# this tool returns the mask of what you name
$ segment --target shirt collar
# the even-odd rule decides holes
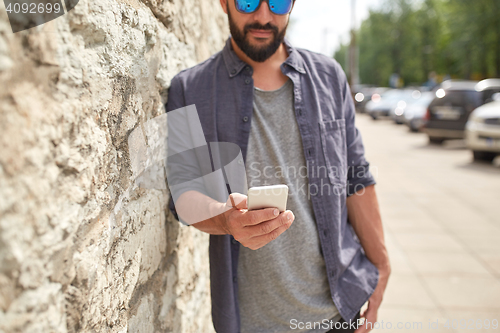
[[[298,72],[302,74],[306,74],[305,65],[305,64],[304,60],[302,56],[298,51],[298,50],[291,45],[287,38],[285,38],[284,41],[285,46],[289,56],[284,63],[288,65],[294,69]]]
[[[244,68],[249,65],[243,61],[237,56],[232,47],[231,42],[231,36],[226,41],[226,43],[222,52],[223,57],[228,73],[231,78],[237,76],[242,70]],[[299,73],[306,74],[305,68],[304,61],[302,57],[298,51],[291,45],[289,41],[285,37],[284,43],[289,56],[284,63],[294,69]]]

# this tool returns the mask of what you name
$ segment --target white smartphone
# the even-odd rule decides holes
[[[248,210],[254,210],[268,208],[278,208],[280,212],[284,212],[286,210],[286,206],[288,194],[288,185],[272,185],[270,186],[263,186],[253,187],[248,190],[248,195],[247,202]]]

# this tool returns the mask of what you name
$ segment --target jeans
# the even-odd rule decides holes
[[[355,317],[351,322],[346,322],[341,318],[336,324],[333,329],[327,332],[328,333],[353,333],[357,327],[356,323],[359,318],[360,320],[360,312],[358,312],[358,313]],[[353,324],[351,326],[351,323],[355,323]],[[355,328],[352,327],[356,326],[355,327]]]

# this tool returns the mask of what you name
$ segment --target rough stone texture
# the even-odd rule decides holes
[[[219,50],[228,34],[226,20],[218,0],[82,0],[70,13],[39,27],[12,34],[2,2],[0,8],[0,332],[211,332],[208,259],[208,237],[192,228],[183,227],[171,217],[166,206],[168,197],[159,153],[164,147],[159,137],[164,134],[163,106],[171,78],[180,70],[193,65]]]

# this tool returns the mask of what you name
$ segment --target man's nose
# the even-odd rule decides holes
[[[254,20],[258,22],[263,25],[267,24],[273,20],[273,14],[270,10],[268,1],[263,1],[260,6],[258,10],[254,13]]]

